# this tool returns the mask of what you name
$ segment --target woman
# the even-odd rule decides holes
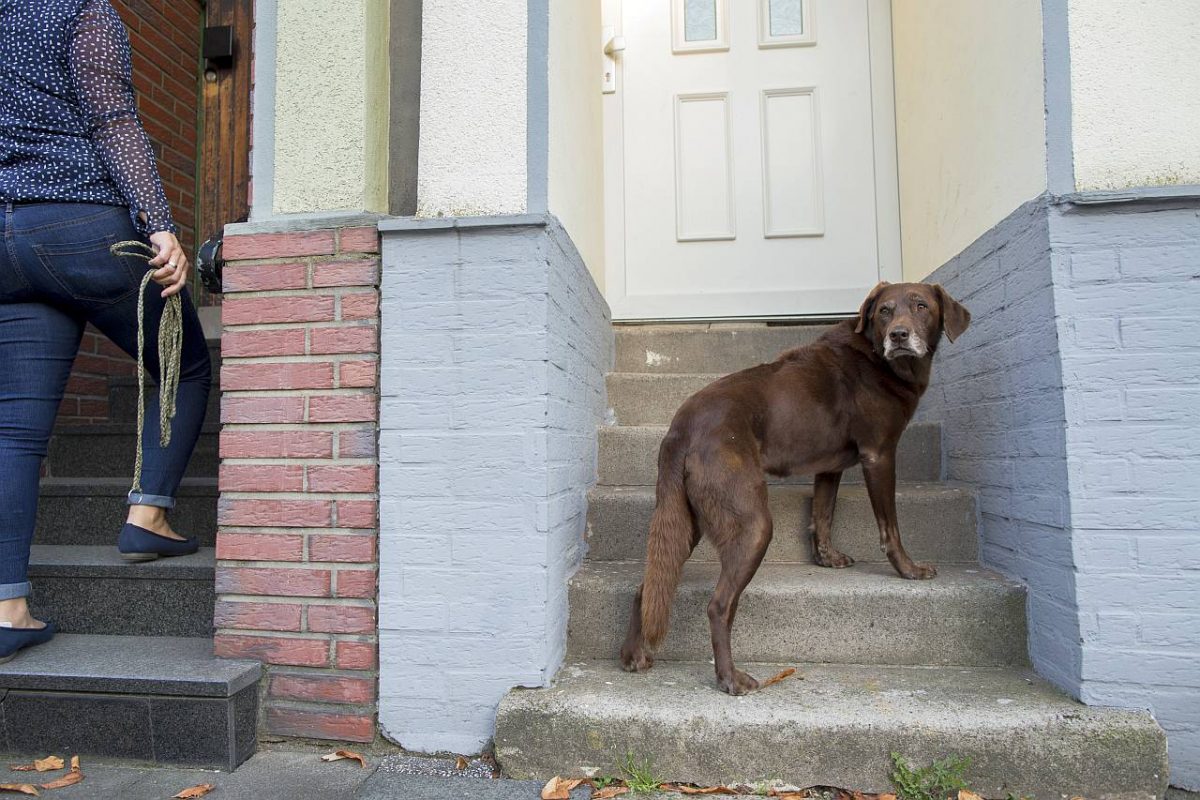
[[[181,374],[170,446],[159,447],[157,398],[150,401],[145,432],[142,492],[129,495],[129,515],[117,541],[121,553],[133,561],[196,552],[198,540],[177,535],[166,519],[201,428],[212,376],[204,334],[187,294],[188,260],[179,244],[148,139],[136,115],[127,32],[108,0],[0,0],[0,198],[4,244],[0,253],[0,661],[10,660],[22,647],[50,640],[56,628],[31,617],[27,603],[30,587],[27,574],[38,496],[39,472],[61,398],[85,325],[91,323],[130,355],[136,354],[138,286],[148,264],[144,260],[110,255],[109,247],[116,242],[147,239],[158,252],[148,263],[158,287],[146,288],[146,369],[158,377],[157,327],[167,297],[180,293],[184,308]]]

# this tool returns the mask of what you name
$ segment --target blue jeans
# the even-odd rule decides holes
[[[4,204],[0,256],[0,600],[26,596],[30,590],[27,574],[39,492],[39,473],[65,387],[86,323],[91,323],[122,349],[136,358],[138,286],[147,266],[143,259],[111,256],[108,249],[114,242],[138,239],[125,207],[77,203]],[[183,341],[180,383],[170,446],[159,447],[158,402],[156,394],[147,403],[142,494],[131,494],[128,502],[170,508],[201,430],[211,384],[211,367],[206,341],[195,310],[185,290],[183,294]],[[151,283],[146,289],[146,369],[158,380],[157,328],[164,304],[159,285]]]

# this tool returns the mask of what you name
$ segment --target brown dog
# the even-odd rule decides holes
[[[644,580],[637,593],[621,660],[626,671],[641,671],[653,666],[652,651],[665,636],[672,602],[684,563],[704,535],[718,550],[722,570],[708,610],[719,688],[736,696],[758,689],[757,680],[734,667],[730,645],[731,628],[741,594],[759,567],[773,535],[765,475],[815,474],[811,535],[815,560],[821,567],[849,567],[854,561],[832,547],[830,536],[835,501],[842,471],[861,462],[884,553],[897,571],[905,579],[929,579],[937,575],[934,566],[915,564],[904,550],[898,530],[895,497],[895,456],[898,442],[929,383],[934,352],[943,332],[952,343],[968,326],[971,314],[939,285],[879,283],[865,299],[857,317],[840,323],[812,344],[783,353],[776,360],[726,376],[692,395],[677,412],[659,450],[655,509],[651,519]]]

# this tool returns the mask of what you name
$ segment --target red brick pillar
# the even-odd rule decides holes
[[[375,228],[344,228],[226,236],[221,376],[220,497],[216,581],[216,652],[218,656],[260,659],[268,668],[264,730],[269,734],[366,742],[375,738],[378,467],[377,458],[379,318],[379,239]]]

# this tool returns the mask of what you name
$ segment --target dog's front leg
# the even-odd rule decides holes
[[[895,459],[894,450],[884,453],[873,453],[865,452],[860,455],[867,489],[879,530],[881,547],[900,576],[906,579],[931,579],[937,574],[934,566],[914,563],[904,549],[899,534],[895,497]]]
[[[842,471],[816,474],[814,481],[814,494],[810,532],[812,540],[814,562],[820,566],[832,568],[844,568],[854,565],[854,560],[834,548],[831,542],[831,531],[837,494]]]

